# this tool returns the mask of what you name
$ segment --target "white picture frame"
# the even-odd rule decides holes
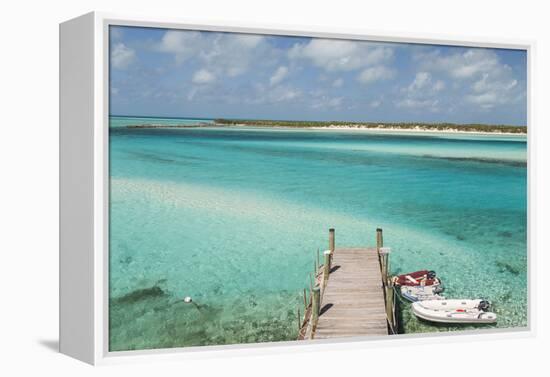
[[[499,40],[479,38],[474,39],[410,33],[365,32],[361,30],[334,29],[229,23],[203,23],[169,18],[143,17],[93,12],[60,24],[60,352],[91,364],[100,364],[157,359],[179,359],[187,357],[208,357],[277,352],[294,352],[298,350],[339,349],[385,346],[389,344],[459,341],[467,341],[480,338],[503,339],[514,337],[534,336],[535,330],[533,290],[535,256],[531,246],[533,224],[532,185],[532,164],[528,162],[528,324],[526,328],[415,335],[403,335],[396,338],[352,338],[335,341],[290,342],[194,347],[152,350],[108,352],[108,162],[108,108],[109,98],[108,81],[108,25],[118,25],[279,35],[288,35],[376,41],[419,43],[482,47],[524,49],[527,53],[527,95],[528,161],[533,158],[533,142],[536,132],[531,121],[533,103],[531,99],[533,75],[532,61],[535,45],[533,41]]]

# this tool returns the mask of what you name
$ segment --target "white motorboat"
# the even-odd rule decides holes
[[[443,300],[446,298],[440,295],[443,291],[443,287],[439,285],[431,285],[427,286],[401,286],[400,288],[401,296],[411,302],[431,300]]]
[[[430,300],[413,302],[412,307],[413,313],[419,318],[429,321],[443,323],[493,323],[498,319],[496,314],[488,311],[490,304],[488,301],[479,299],[477,300],[467,300],[454,299],[450,300]]]

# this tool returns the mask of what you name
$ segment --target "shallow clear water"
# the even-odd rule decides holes
[[[527,326],[526,177],[526,144],[525,137],[394,134],[355,131],[217,128],[168,129],[125,129],[126,124],[147,123],[128,118],[112,118],[110,137],[110,350],[119,350],[296,339],[298,309],[302,310],[302,290],[308,286],[317,250],[327,248],[328,228],[336,228],[337,245],[355,246],[374,245],[375,227],[383,227],[385,245],[392,247],[391,270],[395,273],[426,268],[436,270],[445,281],[447,298],[486,298],[494,302],[494,310],[499,316],[497,327]],[[402,311],[403,333],[469,329],[465,326],[436,326],[416,320],[406,304]],[[192,296],[194,304],[181,303],[184,296]]]

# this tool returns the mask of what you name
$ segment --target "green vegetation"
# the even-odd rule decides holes
[[[416,129],[428,131],[456,131],[479,132],[511,133],[518,134],[527,134],[527,128],[523,126],[476,124],[431,123],[427,123],[405,122],[401,123],[357,122],[331,121],[290,121],[268,120],[249,120],[227,119],[215,119],[215,124],[219,126],[238,126],[271,127],[294,127],[298,128],[321,127],[352,127],[374,129],[400,129],[405,130]]]

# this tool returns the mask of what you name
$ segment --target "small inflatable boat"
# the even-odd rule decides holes
[[[485,300],[429,300],[427,301],[417,301],[412,304],[412,311],[417,317],[431,322],[448,323],[493,323],[498,319],[496,314],[488,311],[490,306],[489,302]]]
[[[442,293],[444,289],[441,285],[417,286],[404,286],[406,285],[400,287],[401,296],[407,300],[411,302],[431,300],[443,300],[446,298],[439,294]]]
[[[413,272],[396,276],[392,278],[394,285],[403,286],[423,286],[438,285],[442,282],[436,276],[435,271],[421,270]]]

